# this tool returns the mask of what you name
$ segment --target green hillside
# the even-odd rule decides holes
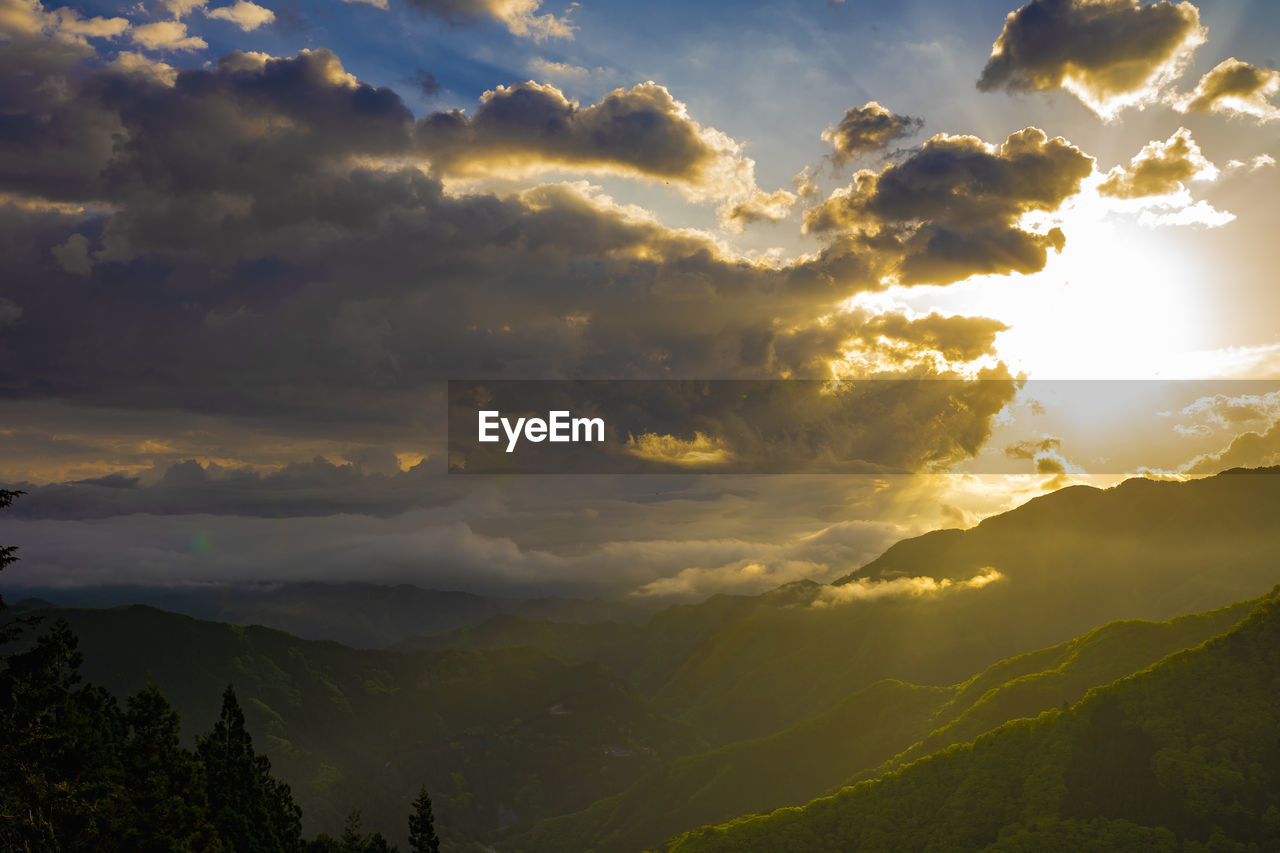
[[[599,801],[583,812],[547,820],[510,844],[511,849],[541,853],[573,849],[606,853],[636,851],[690,827],[783,806],[800,805],[851,780],[880,774],[892,766],[977,736],[1010,720],[1030,716],[1080,699],[1087,690],[1135,672],[1170,654],[1198,644],[1231,628],[1258,603],[1254,601],[1161,623],[1131,621],[1109,624],[1078,639],[1002,662],[959,684],[944,689],[884,680],[854,694],[820,716],[770,737],[737,743],[702,754],[683,757],[646,775],[623,794]]]
[[[280,777],[288,781],[303,812],[306,833],[341,831],[344,816],[354,807],[362,808],[365,823],[398,839],[413,796],[424,782],[430,790],[445,839],[479,841],[495,838],[500,829],[583,808],[598,797],[622,790],[660,760],[699,748],[688,728],[657,713],[645,699],[598,664],[567,665],[531,649],[409,654],[354,650],[333,643],[302,640],[271,629],[219,624],[137,606],[102,610],[54,610],[46,615],[64,617],[79,637],[85,678],[124,698],[153,680],[179,711],[187,738],[213,724],[223,687],[234,682],[251,732]]]
[[[1068,710],[1051,710],[922,759],[878,780],[866,781],[799,808],[784,809],[686,833],[662,847],[670,853],[752,853],[756,851],[1026,851],[1243,851],[1273,849],[1280,832],[1280,598],[1272,595],[1231,631],[1090,694]]]
[[[885,678],[926,685],[951,685],[1003,659],[1062,642],[1109,622],[1125,619],[1163,620],[1262,595],[1280,578],[1280,526],[1273,520],[1280,501],[1280,469],[1257,469],[1186,482],[1127,481],[1108,490],[1077,486],[1040,497],[966,531],[940,531],[903,541],[835,587],[802,581],[759,596],[716,596],[700,604],[667,608],[642,626],[568,625],[505,618],[405,646],[484,648],[531,646],[568,661],[600,661],[651,697],[666,712],[689,722],[716,746],[766,736],[821,714],[848,696]],[[979,590],[956,588],[943,594],[853,599],[841,605],[823,606],[844,585],[863,578],[869,583],[907,577],[965,580],[993,568],[1002,578]]]

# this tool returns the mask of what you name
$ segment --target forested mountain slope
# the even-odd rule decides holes
[[[1026,851],[1243,851],[1269,849],[1280,835],[1280,602],[1273,594],[1232,631],[1092,693],[1073,707],[1010,723],[970,744],[951,747],[877,780],[864,782],[808,804],[688,832],[662,847],[669,853],[752,853],[756,851]]]

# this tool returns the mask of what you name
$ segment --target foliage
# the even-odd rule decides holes
[[[1091,692],[1078,705],[1009,724],[968,744],[949,748],[874,781],[860,783],[800,808],[790,808],[685,833],[664,847],[670,853],[703,853],[802,850],[818,853],[851,850],[1011,851],[1244,851],[1270,849],[1280,827],[1280,596],[1271,596],[1233,630],[1194,649],[1176,653],[1147,670]]]

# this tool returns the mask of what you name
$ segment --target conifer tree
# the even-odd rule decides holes
[[[197,740],[197,753],[204,768],[211,816],[219,835],[234,850],[250,850],[263,853],[293,853],[301,849],[301,811],[294,802],[289,786],[270,777],[270,760],[254,753],[251,738],[245,727],[245,718],[231,684],[224,692],[221,715],[210,733]]]
[[[418,796],[414,802],[412,811],[409,818],[409,845],[411,853],[439,853],[440,843],[434,827],[434,818],[431,800],[424,784]]]

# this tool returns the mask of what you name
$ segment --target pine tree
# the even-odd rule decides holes
[[[270,777],[270,760],[254,753],[251,738],[245,726],[245,719],[232,686],[228,685],[224,694],[221,714],[212,731],[197,740],[197,754],[203,765],[212,820],[225,844],[234,850],[261,853],[294,853],[302,848],[301,811],[294,802],[289,786]]]
[[[345,819],[343,833],[341,839],[341,853],[363,853],[365,846],[365,838],[361,831],[362,825],[362,814],[360,808],[354,808]]]
[[[440,847],[440,842],[435,830],[432,803],[424,784],[417,798],[414,802],[412,811],[409,818],[409,845],[411,853],[439,853]]]
[[[124,747],[122,759],[128,782],[131,810],[124,840],[127,849],[139,851],[192,850],[209,848],[215,834],[209,820],[203,779],[194,756],[180,746],[180,717],[156,685],[149,681],[148,685],[128,700],[125,718],[131,734]]]

